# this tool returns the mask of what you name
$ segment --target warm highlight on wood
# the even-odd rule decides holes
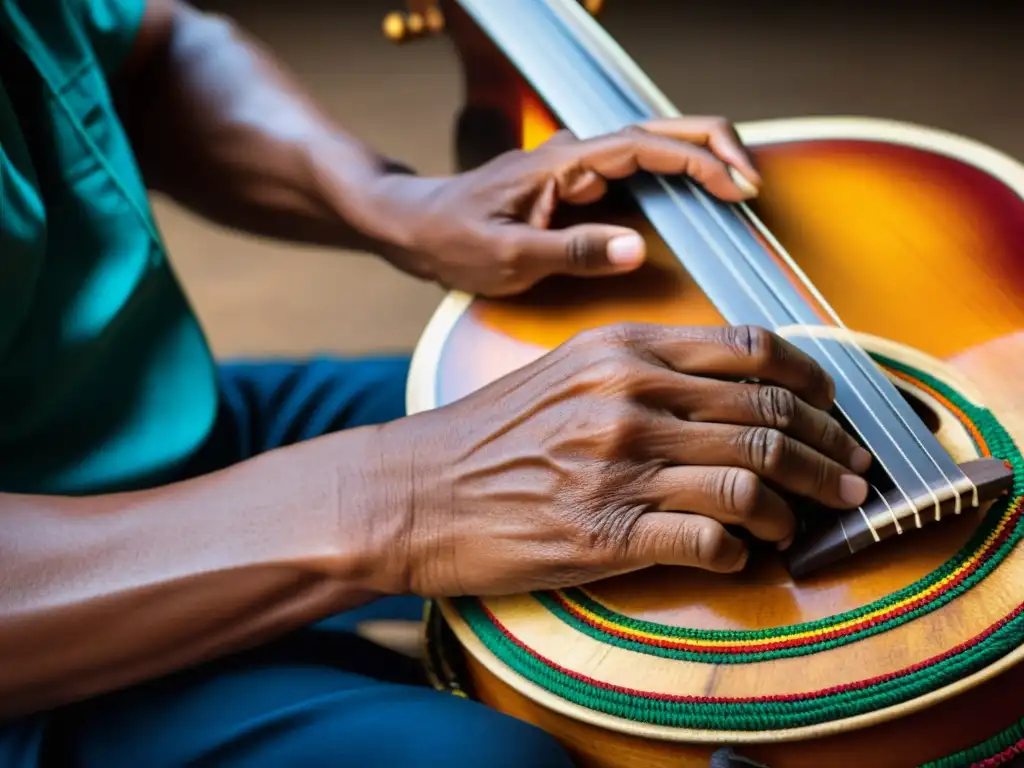
[[[1024,447],[1024,166],[972,141],[886,120],[824,119],[761,122],[738,127],[765,180],[755,212],[868,351],[894,362],[889,376],[923,413],[942,446],[961,464],[992,450],[969,415],[987,407],[998,425],[986,431]],[[792,655],[784,648],[810,640],[785,628],[821,621],[877,603],[926,579],[961,550],[986,518],[984,508],[888,540],[807,580],[793,581],[774,551],[755,556],[745,572],[731,577],[668,567],[608,580],[562,597],[517,596],[479,601],[480,609],[530,654],[591,685],[663,695],[756,699],[846,688],[934,664],[991,635],[1024,607],[1024,547],[1016,546],[947,602],[935,596],[960,585],[1018,524],[1010,506],[1004,526],[957,572],[892,607],[830,627],[838,636],[883,621],[886,629]],[[711,751],[726,744],[775,768],[913,767],[986,741],[1024,716],[1024,633],[1004,655],[927,693],[848,718],[839,713],[808,726],[747,731],[675,728],[628,720],[573,703],[519,674],[474,632],[460,602],[441,601],[442,612],[457,639],[447,650],[468,660],[465,683],[481,701],[555,733],[583,766],[706,766]],[[650,263],[632,275],[607,280],[553,279],[517,298],[495,301],[453,294],[440,306],[417,350],[409,387],[411,410],[444,406],[536,358],[581,330],[622,320],[680,324],[722,324],[722,317],[644,220],[626,206],[591,213],[639,229],[648,240]],[[460,158],[469,165],[510,147],[536,148],[558,127],[545,105],[453,3],[444,4],[448,28],[464,60],[467,108],[460,123]],[[707,660],[720,641],[693,640],[689,656],[654,653],[641,645],[659,638],[657,627],[769,634],[764,659],[739,664]],[[921,605],[934,606],[905,621],[900,614]]]

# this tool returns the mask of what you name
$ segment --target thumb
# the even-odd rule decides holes
[[[515,250],[521,265],[541,276],[558,273],[582,276],[604,275],[631,271],[640,266],[646,257],[646,245],[642,237],[633,230],[617,226],[597,224],[583,224],[556,230],[543,229],[524,224],[514,227]],[[506,229],[504,237],[510,236]]]

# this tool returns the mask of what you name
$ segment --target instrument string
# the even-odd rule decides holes
[[[548,5],[572,31],[575,37],[587,37],[592,44],[588,50],[603,54],[604,66],[616,69],[630,84],[633,90],[644,96],[655,116],[668,118],[682,115],[678,110],[625,52],[608,32],[572,0],[548,0]],[[961,514],[961,498],[952,479],[890,396],[886,387],[879,386],[870,374],[870,370],[875,370],[873,361],[860,344],[850,335],[849,356],[886,402],[889,408],[903,423],[907,430],[953,492],[956,514]],[[782,245],[771,236],[772,245],[793,273],[840,329],[849,333],[849,329],[832,306]],[[771,281],[759,268],[756,261],[742,244],[732,238],[734,245],[751,267],[758,270],[761,280],[775,295],[780,302],[785,302],[783,295],[775,288]],[[973,506],[978,505],[978,491],[976,486],[958,466],[954,465],[958,481],[965,482],[973,496]],[[690,192],[701,201],[710,215],[720,218],[715,208],[707,204],[704,194],[689,181]],[[756,217],[745,202],[736,205],[741,215],[752,221]],[[935,520],[941,520],[941,506],[935,494],[929,490],[935,504]],[[913,507],[917,527],[922,527],[917,508]],[[718,219],[722,229],[729,235],[729,229],[725,222]],[[917,472],[918,477],[924,482],[924,478]]]
[[[794,259],[778,242],[771,238],[773,247],[810,292],[838,327],[852,336],[852,333],[831,305]],[[892,403],[886,389],[875,384],[876,388],[885,399],[892,409],[908,426],[910,434],[942,475],[946,482],[954,491],[955,507],[954,511],[958,516],[962,511],[961,495],[956,491],[956,484],[932,453],[909,422],[902,417],[896,403]],[[855,363],[867,375],[868,371],[864,366],[874,367],[874,363],[866,351],[854,339],[852,350]],[[972,494],[972,506],[977,507],[979,503],[979,493],[976,485],[959,466],[955,464],[956,468],[957,482],[965,483]],[[749,217],[753,215],[745,203],[737,205],[743,214]],[[941,520],[941,510],[937,508],[935,520]]]
[[[847,412],[838,400],[835,404],[836,408],[857,431],[865,444],[882,466],[884,471],[892,477],[896,488],[911,508],[916,509],[913,499],[885,460],[879,446],[875,445],[865,432]],[[818,342],[817,347],[836,367],[854,393],[856,393],[870,415],[878,424],[887,438],[894,444],[909,466],[913,469],[910,459],[899,447],[898,441],[889,431],[882,420],[858,392],[853,383],[824,346]],[[782,327],[785,323],[781,323],[758,299],[751,286],[729,261],[725,254],[719,254],[721,263],[731,272],[736,281],[765,314],[776,328]],[[691,216],[684,206],[678,204],[674,191],[662,178],[658,178],[665,193],[676,202],[681,213],[688,218],[691,224],[700,231],[703,239],[714,250],[718,250],[697,219]],[[893,513],[893,522],[899,532],[900,526],[898,518]],[[861,506],[861,513],[870,526],[870,521]],[[917,473],[923,485],[927,490],[927,482]]]
[[[938,497],[925,478],[917,468],[895,436],[890,434],[893,443],[912,471],[920,481],[927,491],[935,507],[936,520],[941,518],[941,503]],[[775,290],[770,279],[765,275],[756,262],[741,243],[730,237],[735,247],[751,267],[756,271],[768,288],[778,300],[792,312],[792,310],[785,297]],[[841,366],[836,366],[846,381],[875,420],[884,427],[884,421],[867,402],[855,386]],[[894,476],[896,487],[908,502],[909,508],[914,516],[916,527],[921,528],[922,524],[917,506],[899,482]],[[919,444],[953,491],[955,498],[960,499],[951,480],[946,476],[938,462],[934,459],[923,444],[918,440]],[[703,203],[707,202],[704,196],[692,182],[686,180],[686,184],[695,198]],[[714,208],[704,204],[705,210],[720,223],[723,230],[729,235],[728,227],[718,219],[718,215]],[[882,395],[891,411],[900,417],[899,412],[883,390],[875,386],[876,390]],[[870,383],[875,384],[864,368],[860,366],[861,370]],[[909,423],[903,421],[911,435],[915,437]],[[847,344],[840,344],[840,349],[847,349]],[[856,363],[856,359],[850,353],[849,358]],[[886,472],[892,475],[888,467],[883,466]],[[859,347],[854,341],[851,346]],[[824,345],[819,346],[824,352]]]
[[[699,234],[704,245],[716,254],[719,263],[731,273],[734,280],[774,327],[779,328],[798,320],[791,306],[780,297],[769,281],[764,281],[771,294],[783,307],[783,311],[790,316],[783,321],[762,301],[750,283],[738,270],[697,217],[693,216],[682,203],[664,177],[655,177],[665,194]],[[927,482],[916,470],[897,440],[877,413],[866,401],[839,362],[815,337],[812,342],[833,365],[862,404],[869,416],[881,430],[883,439],[891,443],[898,451],[906,464],[920,479],[922,489],[938,502]],[[836,402],[836,408],[857,431],[862,440],[888,475],[893,479],[895,487],[905,500],[909,508],[916,511],[917,505],[893,465],[885,461],[883,448],[870,437],[863,424],[846,411],[841,402]],[[595,103],[605,103],[594,90],[591,83],[585,81],[584,86],[592,93]],[[874,536],[878,534],[862,507],[860,512]],[[892,509],[886,504],[892,514],[894,527],[901,532],[899,520]],[[687,181],[692,195],[699,199],[691,182]],[[875,492],[885,500],[880,491],[875,487]],[[719,221],[714,222],[724,230]]]
[[[690,194],[706,209],[718,229],[730,239],[732,245],[739,253],[744,263],[753,270],[775,301],[782,306],[783,313],[789,316],[790,323],[781,322],[777,315],[762,301],[747,278],[742,275],[721,247],[699,221],[683,204],[665,177],[655,177],[662,190],[672,202],[678,212],[683,214],[696,229],[705,246],[715,254],[719,263],[730,271],[734,280],[749,299],[756,304],[761,312],[775,328],[781,328],[788,324],[799,324],[799,314],[766,274],[758,266],[756,260],[743,244],[739,242],[724,220],[714,214],[714,208],[704,194],[686,179]],[[883,418],[867,401],[844,367],[817,338],[812,336],[811,340],[815,347],[829,360],[867,412],[868,417],[881,431],[881,437],[895,447],[903,461],[917,477],[926,492],[930,494],[936,506],[936,513],[938,517],[940,507],[938,498],[927,481],[921,474]],[[905,478],[901,478],[901,473],[894,471],[894,467],[880,458],[884,451],[867,436],[866,425],[850,414],[837,401],[837,408],[860,435],[865,444],[872,452],[908,503],[908,507],[917,516],[917,505],[905,485]],[[869,371],[855,359],[846,344],[839,344],[840,351],[853,362],[863,376],[882,398],[888,410],[897,416],[905,431],[910,432],[917,442],[918,446],[939,470],[952,488],[952,482],[923,442],[917,438],[910,423],[899,411],[885,392],[871,377]],[[578,79],[593,97],[592,106],[600,105],[607,108],[606,100],[593,90],[595,86],[585,78]],[[675,111],[664,99],[659,100],[655,99],[656,107],[652,116],[672,116]],[[578,38],[579,33],[570,29],[565,31],[579,54],[588,53],[582,47]],[[530,53],[534,57],[541,55],[550,63],[551,57],[543,45],[532,45]],[[794,273],[816,294],[816,290],[800,269],[794,269]],[[652,84],[649,88],[641,88],[636,83],[637,78],[634,72],[633,89],[657,93]],[[854,341],[854,346],[860,351],[871,366],[871,370],[877,370],[865,352]],[[614,81],[606,67],[598,67],[600,74]],[[600,28],[590,17],[585,15],[582,9],[576,9],[594,26]],[[873,535],[877,535],[873,527],[862,509],[861,513],[865,518]],[[607,43],[597,46],[598,50],[608,54]],[[613,82],[608,84],[621,93],[622,86]],[[893,512],[893,521],[898,531],[900,530],[899,521]],[[780,247],[780,253],[789,262],[788,254]],[[959,496],[953,486],[954,495],[959,503]],[[834,310],[829,306],[829,314],[835,316]],[[630,59],[623,53],[621,58],[625,61]],[[565,63],[556,59],[555,66]],[[548,10],[554,10],[548,2]],[[559,46],[552,46],[552,50],[557,50]],[[917,525],[922,525],[918,516]],[[882,495],[876,487],[875,491]],[[636,122],[632,119],[626,122]],[[822,306],[828,306],[826,301]]]
[[[674,191],[663,179],[657,178],[666,195],[676,203],[676,207],[699,233],[705,245],[716,252],[722,265],[731,272],[735,281],[776,328],[786,324],[762,301],[748,281],[738,271],[704,228],[699,218],[692,216],[689,211],[676,200]],[[876,457],[885,472],[893,477],[895,486],[906,501],[909,508],[916,509],[916,505],[891,465],[885,461],[883,449],[864,430],[859,428],[858,421],[845,411],[841,403],[837,402],[836,407],[858,432],[866,446]],[[879,489],[872,484],[872,489],[882,500],[886,508],[890,513],[894,527],[898,534],[902,534],[902,527],[898,517]],[[873,538],[878,542],[880,538],[874,523],[861,505],[858,510]],[[885,425],[868,404],[864,403],[865,407],[882,429],[884,436],[899,448],[895,438],[885,429]],[[816,344],[839,371],[842,376],[847,376],[835,359],[822,344]],[[856,392],[853,382],[847,380],[852,390]],[[928,489],[925,481],[921,478],[923,488]],[[904,459],[909,463],[904,453]]]
[[[634,91],[644,96],[655,116],[672,117],[680,114],[671,103],[624,52],[616,57],[617,44],[604,28],[574,3],[558,0],[548,3],[566,25],[574,27],[572,34],[577,37],[587,36],[593,44],[587,50],[595,55],[604,54],[604,66],[613,68],[626,79]],[[897,417],[952,491],[956,515],[961,513],[961,497],[952,479],[890,396],[887,387],[880,386],[869,373],[875,369],[873,361],[854,338],[849,344],[843,346],[849,357]],[[734,246],[777,300],[784,305],[789,313],[795,314],[782,292],[778,291],[745,246],[736,240],[716,209],[707,202],[706,196],[692,182],[687,182],[691,194],[704,204],[705,210],[716,219],[722,229],[732,240]],[[772,244],[801,283],[808,289],[838,327],[849,334],[849,330],[834,309],[786,250],[777,241]],[[935,520],[941,519],[941,505],[937,496],[897,441],[893,440],[903,457],[928,491],[935,506]],[[957,465],[953,465],[955,472],[973,493],[976,507],[978,493],[975,485]],[[922,525],[916,504],[908,504],[918,528]],[[754,216],[746,204],[740,203],[737,207],[752,220]],[[664,191],[672,193],[667,184],[662,184]],[[901,486],[900,492],[911,501]],[[881,418],[873,412],[875,419],[881,423]]]

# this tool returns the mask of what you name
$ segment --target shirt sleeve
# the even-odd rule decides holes
[[[78,22],[82,25],[102,69],[108,76],[114,74],[128,57],[141,26],[146,10],[147,0],[66,0]]]

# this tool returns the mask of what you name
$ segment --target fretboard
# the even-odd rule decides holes
[[[892,384],[860,349],[812,331],[833,325],[809,303],[736,207],[709,195],[690,179],[639,174],[628,182],[646,218],[730,325],[753,324],[779,331],[796,326],[811,331],[784,335],[818,361],[835,379],[837,407],[899,488],[921,509],[937,498],[935,489],[951,489],[954,482],[963,481],[963,473]],[[678,114],[659,93],[637,87],[635,71],[620,65],[625,53],[592,36],[584,40],[580,25],[571,21],[561,0],[459,0],[461,4],[506,55],[565,127],[583,139],[619,130],[631,124]]]

